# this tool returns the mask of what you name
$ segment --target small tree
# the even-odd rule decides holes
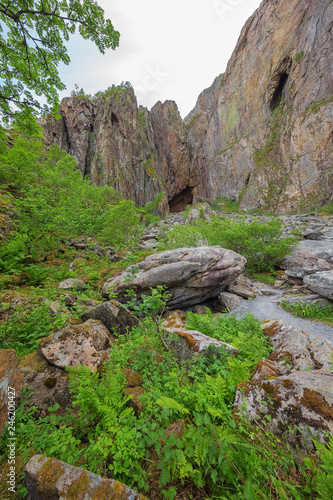
[[[139,241],[143,233],[143,228],[140,221],[140,217],[133,201],[129,200],[123,200],[117,205],[110,207],[109,211],[105,214],[104,223],[104,228],[102,233],[104,240],[118,248],[128,248],[132,253],[137,249]]]

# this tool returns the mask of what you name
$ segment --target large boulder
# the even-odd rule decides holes
[[[236,393],[235,406],[235,412],[245,414],[249,420],[260,425],[266,425],[268,430],[280,437],[284,435],[293,448],[300,446],[306,449],[313,446],[312,440],[314,436],[325,443],[327,432],[333,433],[333,373],[331,369],[333,350],[333,345],[326,340],[293,327],[285,327],[278,323],[272,321],[263,325],[263,330],[269,337],[275,348],[269,359],[264,359],[259,362],[250,381],[241,385]]]
[[[298,278],[304,278],[305,276],[324,271],[333,271],[333,246],[331,238],[326,240],[316,241],[308,240],[302,241],[294,248],[293,252],[284,259],[281,266],[285,271],[287,276]]]
[[[52,365],[62,369],[71,366],[82,365],[88,367],[93,372],[102,366],[108,357],[108,350],[112,342],[112,337],[108,329],[99,321],[90,319],[83,324],[65,327],[51,336],[41,340],[39,346],[39,353]]]
[[[15,410],[18,398],[22,387],[23,379],[22,375],[18,367],[18,361],[16,353],[14,350],[1,350],[0,353],[0,437],[4,430],[8,417],[11,418]]]
[[[122,483],[111,479],[105,479],[84,469],[72,466],[61,461],[40,455],[35,455],[27,463],[25,469],[25,482],[28,492],[28,500],[48,500],[52,499],[71,500],[107,499],[120,500],[145,500],[145,497],[138,494],[133,490]]]
[[[243,271],[246,263],[246,259],[233,251],[216,246],[212,247],[207,246],[195,248],[181,248],[151,255],[142,262],[138,264],[136,269],[132,269],[132,276],[128,269],[115,278],[107,280],[102,288],[102,292],[106,298],[111,291],[117,293],[119,302],[127,301],[125,294],[128,289],[133,289],[137,294],[149,293],[150,289],[163,285],[171,295],[167,305],[171,308],[179,308],[194,305],[219,295],[229,283],[233,282]]]
[[[303,281],[306,286],[311,290],[328,299],[333,300],[333,270],[329,271],[318,272],[312,275],[305,277]],[[333,259],[332,262],[333,264]]]

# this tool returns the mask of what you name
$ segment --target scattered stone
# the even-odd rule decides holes
[[[200,203],[191,209],[187,218],[186,219],[185,224],[190,224],[198,220],[204,220],[208,222],[210,222],[212,217],[215,213],[210,207],[208,203]]]
[[[22,387],[23,381],[23,377],[18,367],[18,361],[16,353],[14,350],[0,350],[0,438],[4,430],[8,417],[13,416],[8,412],[15,411],[15,410]]]
[[[126,301],[126,290],[131,289],[139,294],[150,293],[150,289],[161,285],[166,287],[171,296],[168,302],[168,307],[173,308],[186,307],[203,302],[210,298],[217,297],[225,287],[239,276],[245,267],[246,259],[235,252],[217,246],[213,247],[182,248],[151,255],[136,266],[137,270],[137,275],[128,281],[129,269],[125,270],[121,275],[106,281],[102,288],[103,295],[107,296],[109,291],[115,292],[120,302]]]
[[[125,376],[128,387],[136,387],[141,386],[141,375],[137,372],[131,369],[121,369],[121,371]]]
[[[244,299],[233,293],[227,292],[221,292],[218,298],[221,303],[225,308],[228,312],[229,312],[235,309],[241,305],[241,303]]]
[[[39,352],[50,364],[62,369],[71,366],[82,365],[88,367],[93,372],[101,367],[108,357],[108,349],[112,342],[112,338],[108,329],[99,321],[90,319],[83,324],[65,327],[51,336],[41,340],[39,344]]]
[[[276,295],[276,291],[269,289],[261,289],[261,293],[264,295],[268,296],[272,296]]]
[[[256,298],[256,294],[248,289],[241,285],[232,285],[234,284],[230,285],[229,284],[228,291],[239,296],[245,299],[251,299]]]
[[[83,315],[83,320],[92,319],[101,321],[110,331],[114,331],[118,335],[127,333],[130,328],[137,326],[140,324],[139,320],[125,307],[121,304],[114,300],[110,300],[112,301],[105,302],[98,306],[93,310]]]
[[[73,499],[78,500],[101,499],[128,500],[146,500],[144,497],[138,494],[133,490],[122,483],[111,479],[105,479],[84,469],[72,466],[64,462],[40,455],[34,455],[28,462],[25,467],[25,482],[28,492],[28,498],[36,500],[45,500],[56,499],[69,500]]]
[[[285,271],[288,276],[296,278],[303,278],[308,275],[324,271],[333,271],[333,249],[332,240],[313,241],[309,240],[305,240],[300,242],[294,249],[293,252],[284,259],[281,266]]]
[[[311,290],[328,299],[333,300],[333,264],[332,266],[332,270],[328,271],[318,272],[304,278],[304,284]],[[333,263],[333,248],[332,250],[332,265]]]
[[[79,278],[69,278],[59,283],[58,288],[59,289],[63,289],[65,290],[69,289],[73,289],[78,291],[82,291],[85,286],[85,282],[83,279]]]

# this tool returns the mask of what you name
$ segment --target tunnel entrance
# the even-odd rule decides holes
[[[193,201],[193,188],[187,186],[183,191],[174,197],[169,201],[169,208],[171,213],[178,213],[184,211],[187,205],[191,205]]]

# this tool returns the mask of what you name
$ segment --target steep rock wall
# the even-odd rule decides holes
[[[216,78],[212,86],[201,93],[193,110],[183,122],[174,102],[157,103],[150,111],[137,104],[133,89],[129,86],[115,89],[93,100],[77,97],[65,98],[61,104],[61,120],[47,119],[42,120],[46,143],[57,143],[77,159],[80,170],[98,184],[110,183],[126,197],[133,199],[140,207],[155,199],[158,193],[165,192],[160,212],[180,211],[189,203],[223,197],[237,201],[243,210],[260,208],[280,213],[321,206],[333,199],[333,2],[329,0],[265,0],[244,26],[225,73]]]
[[[312,206],[319,206],[332,199],[333,189],[332,155],[333,149],[332,119],[333,115],[333,73],[332,40],[333,3],[328,0],[265,0],[244,27],[225,73],[217,78],[211,87],[201,94],[194,109],[185,120],[189,130],[189,145],[191,156],[191,170],[196,172],[197,185],[194,199],[226,197],[237,200],[243,209],[267,207],[279,213]]]

